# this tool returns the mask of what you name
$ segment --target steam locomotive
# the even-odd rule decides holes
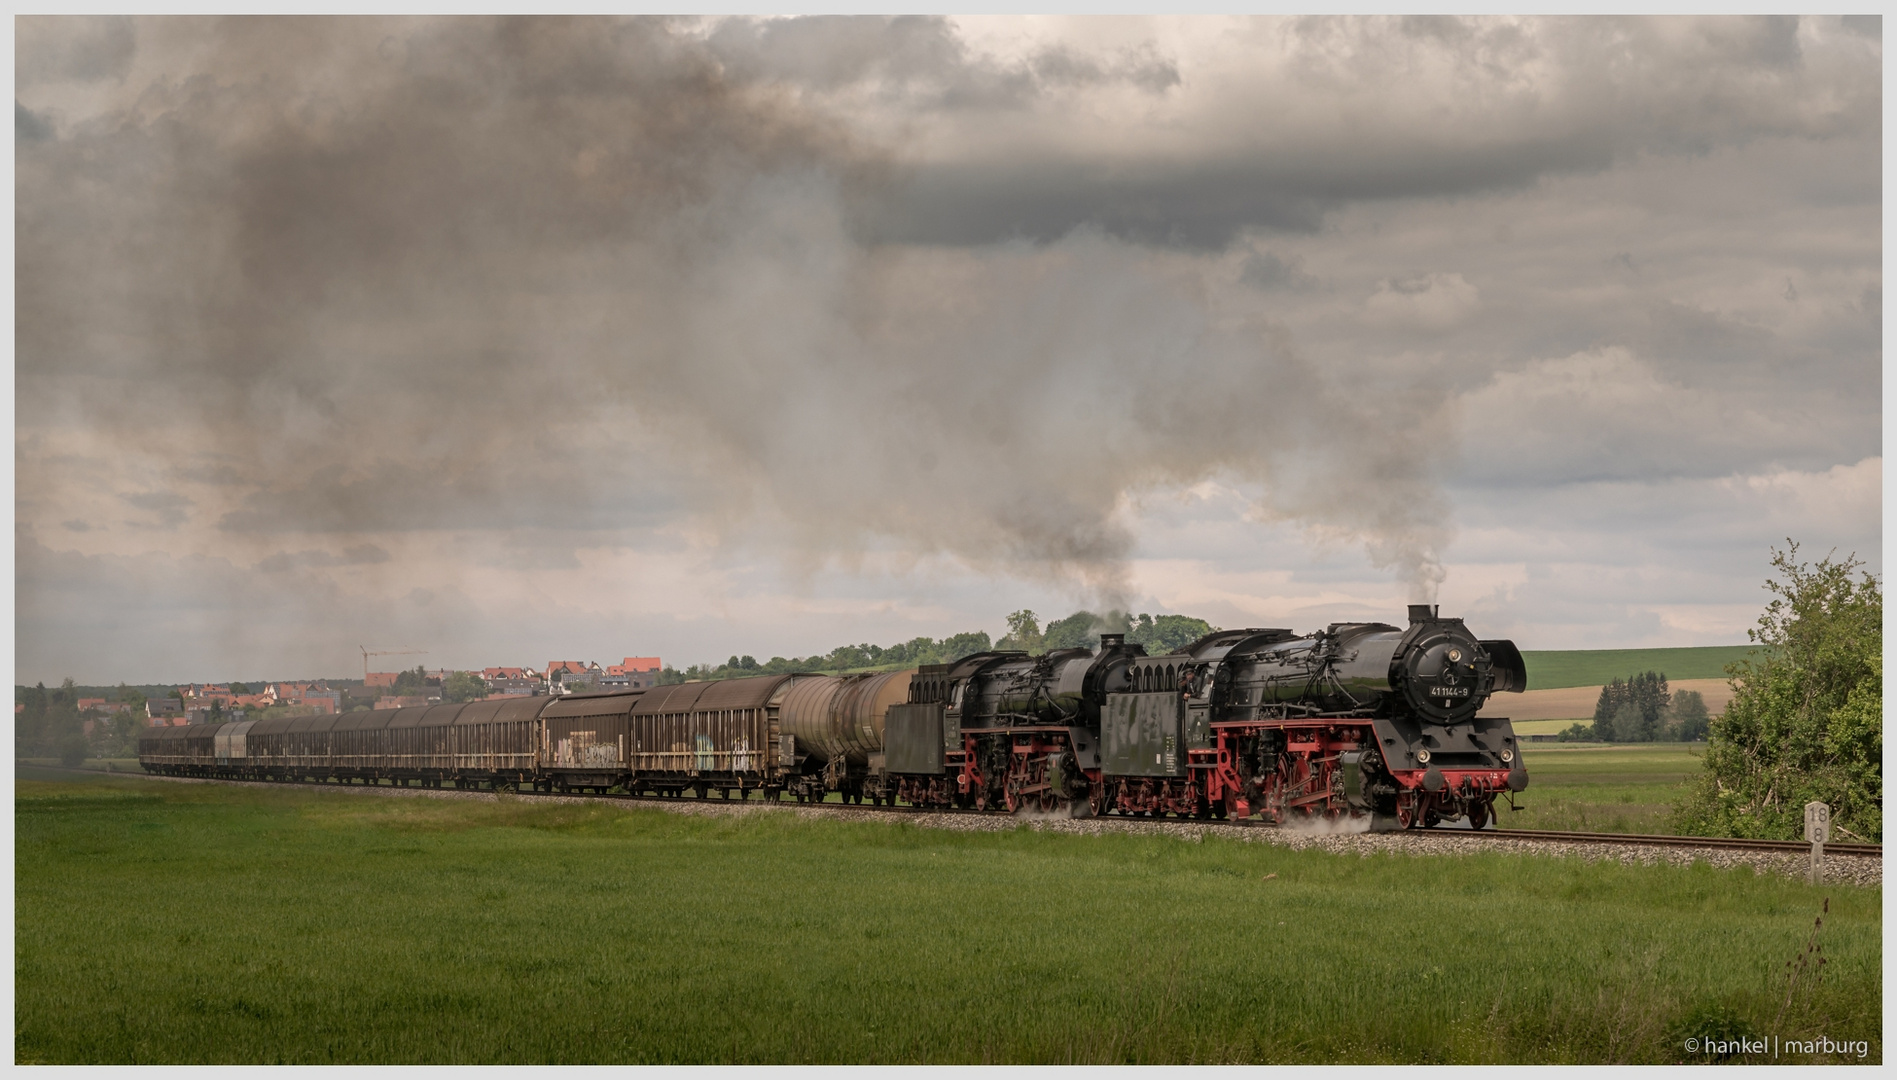
[[[1441,618],[1433,606],[1412,605],[1407,630],[1379,623],[1334,624],[1308,637],[1277,628],[1216,631],[1174,655],[1151,656],[1115,635],[1104,635],[1099,653],[1074,648],[1032,658],[1020,653],[984,653],[916,674],[908,703],[889,709],[881,767],[902,800],[921,805],[1235,818],[1261,815],[1268,821],[1370,816],[1401,829],[1461,818],[1477,829],[1493,819],[1497,797],[1525,789],[1528,779],[1510,721],[1477,715],[1491,693],[1526,689],[1526,663],[1511,641],[1477,641],[1460,619]]]
[[[1167,815],[1271,821],[1351,819],[1404,829],[1460,819],[1479,829],[1494,818],[1497,799],[1526,789],[1527,776],[1510,722],[1477,715],[1490,694],[1525,690],[1526,665],[1512,641],[1475,639],[1460,619],[1440,617],[1433,606],[1411,605],[1407,629],[1378,623],[1337,623],[1310,635],[1258,628],[1215,632],[1172,655],[1150,656],[1118,635],[1103,635],[1099,649],[983,653],[910,671],[839,677],[799,674],[671,685],[640,691],[479,701],[466,704],[152,729],[140,741],[141,762],[154,773],[252,779],[579,791],[816,800],[838,791],[846,801],[1077,815]]]

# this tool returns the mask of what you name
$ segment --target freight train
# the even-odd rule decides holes
[[[948,664],[870,675],[793,674],[667,685],[638,691],[482,700],[471,703],[151,729],[139,742],[142,767],[159,774],[249,779],[597,792],[820,800],[835,791],[850,802],[1082,816],[1111,814],[1292,821],[1350,819],[1386,828],[1425,827],[1459,819],[1478,830],[1494,819],[1497,801],[1526,789],[1527,774],[1510,721],[1478,715],[1491,694],[1526,689],[1526,664],[1512,641],[1479,639],[1432,606],[1411,605],[1406,629],[1380,623],[1341,623],[1311,634],[1260,628],[1214,632],[1173,655],[1154,656],[1110,633],[1096,649],[982,652]]]

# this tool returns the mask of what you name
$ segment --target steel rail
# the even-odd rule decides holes
[[[1796,853],[1807,853],[1811,847],[1808,842],[1742,838],[1572,832],[1500,828],[1483,830],[1477,835],[1511,840],[1541,840],[1584,843],[1692,847]],[[1826,843],[1824,850],[1827,855],[1873,856],[1881,858],[1881,844],[1855,843]],[[1423,836],[1443,836],[1472,835],[1471,830],[1461,829],[1410,829],[1411,834]]]
[[[1479,831],[1453,827],[1378,831],[1379,835],[1411,837],[1471,837],[1507,840],[1533,840],[1637,846],[1644,845],[1803,853],[1810,849],[1806,842],[1757,839],[1638,834],[1622,834],[1488,828]],[[796,806],[835,811],[851,810],[917,814],[926,813],[1002,817],[1012,816],[1001,810],[982,811],[958,808],[795,801],[760,803],[773,806]],[[1262,821],[1235,821],[1207,818],[1148,818],[1109,814],[1094,821],[1172,821],[1233,829],[1252,828],[1280,828],[1284,826]],[[750,800],[739,800],[622,794],[604,796],[566,794],[570,797],[601,798],[669,804],[740,804]],[[1881,844],[1830,844],[1825,845],[1826,854],[1881,857]],[[557,795],[563,793],[521,791],[522,795]]]

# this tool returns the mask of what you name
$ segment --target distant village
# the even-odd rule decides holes
[[[648,688],[657,684],[662,668],[660,657],[627,657],[617,664],[603,666],[593,661],[551,660],[541,667],[489,667],[476,672],[416,669],[400,672],[367,672],[363,688],[374,696],[374,708],[381,709],[427,706],[448,700],[519,697]],[[254,693],[245,684],[191,684],[178,687],[173,695],[150,697],[144,701],[145,720],[148,726],[182,725],[222,720],[241,720],[254,713],[285,706],[309,715],[345,712],[345,696],[361,700],[364,695],[346,695],[345,688],[332,688],[326,679],[312,682],[275,682]],[[90,736],[99,719],[134,708],[132,703],[88,696],[73,703],[83,719],[84,734]],[[444,693],[458,680],[478,680],[473,693]]]

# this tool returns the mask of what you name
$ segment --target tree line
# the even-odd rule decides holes
[[[1649,670],[1624,680],[1616,678],[1601,689],[1591,725],[1577,722],[1559,736],[1564,741],[1643,742],[1670,741],[1695,742],[1706,738],[1709,731],[1709,715],[1702,695],[1695,690],[1669,691],[1665,674]]]
[[[1110,612],[1104,615],[1082,610],[1042,626],[1036,613],[1025,608],[1007,616],[1008,633],[996,642],[984,631],[969,631],[938,640],[924,636],[886,647],[866,643],[839,646],[827,652],[804,657],[775,657],[763,662],[750,655],[734,655],[720,665],[694,664],[681,671],[668,665],[659,672],[658,684],[803,672],[832,673],[952,663],[972,654],[993,650],[1020,650],[1039,655],[1061,648],[1096,647],[1102,633],[1123,633],[1129,643],[1143,645],[1151,655],[1173,652],[1216,629],[1204,620],[1183,616]]]
[[[146,695],[121,684],[112,699],[126,704],[126,709],[96,718],[92,737],[85,735],[84,717],[76,707],[82,691],[67,677],[60,686],[49,690],[43,683],[16,690],[16,704],[22,707],[16,712],[16,757],[56,757],[69,767],[77,767],[89,756],[135,756],[139,731],[146,725]]]

